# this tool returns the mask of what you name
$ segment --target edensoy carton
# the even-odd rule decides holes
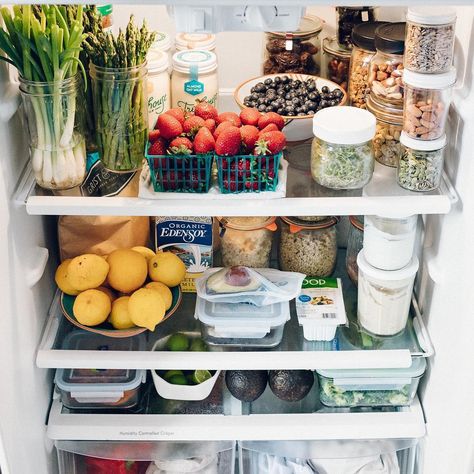
[[[154,217],[154,234],[155,250],[171,251],[175,254],[185,263],[187,270],[186,276],[181,286],[183,292],[196,292],[194,280],[200,276],[208,268],[212,267],[213,232],[212,217]]]

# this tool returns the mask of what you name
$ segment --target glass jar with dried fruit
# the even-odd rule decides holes
[[[317,17],[308,15],[302,18],[297,31],[291,32],[266,32],[265,35],[263,74],[292,73],[298,73],[318,75],[320,71],[321,53],[321,41],[319,36],[322,29],[323,22]]]
[[[369,6],[358,6],[354,7],[336,7],[337,21],[337,39],[339,44],[343,47],[350,49],[353,45],[352,34],[354,27],[359,24],[369,22],[373,22],[376,18],[376,8]]]
[[[323,42],[322,77],[326,78],[336,83],[347,91],[349,74],[349,67],[351,55],[351,51],[343,48],[339,45],[335,37],[331,38],[325,38]]]

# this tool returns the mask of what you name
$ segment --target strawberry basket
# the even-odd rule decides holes
[[[218,184],[220,192],[224,194],[237,193],[243,193],[269,191],[275,191],[278,184],[278,172],[280,163],[282,156],[282,152],[272,155],[243,155],[225,156],[215,155],[218,174]]]

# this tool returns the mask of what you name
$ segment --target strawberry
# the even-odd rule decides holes
[[[204,120],[211,119],[216,120],[218,116],[218,112],[217,110],[213,105],[206,101],[197,101],[194,112],[196,116],[203,118]]]
[[[243,125],[240,129],[242,141],[247,151],[251,151],[254,147],[259,135],[259,130],[255,126],[251,125]]]
[[[170,154],[191,154],[193,150],[193,144],[188,138],[184,137],[178,137],[170,142],[169,149]]]
[[[217,123],[220,124],[226,121],[230,122],[230,123],[236,127],[240,127],[242,125],[241,121],[239,117],[236,113],[232,112],[224,112],[220,114],[219,114],[217,118]]]
[[[259,138],[263,133],[267,132],[272,131],[279,131],[279,130],[276,124],[272,123],[269,124],[259,132]]]
[[[180,108],[172,108],[165,112],[165,114],[170,115],[177,119],[181,124],[183,124],[185,120],[185,115],[184,111]]]
[[[218,125],[216,129],[213,134],[216,141],[222,131],[228,128],[233,127],[232,123],[230,122],[225,121]]]
[[[241,143],[241,139],[240,130],[236,127],[231,127],[227,128],[221,132],[216,141],[215,151],[219,155],[234,155],[238,154],[240,147]]]
[[[243,125],[252,125],[257,126],[259,120],[262,114],[256,109],[254,108],[246,108],[241,111],[240,115],[240,119]]]
[[[202,127],[197,133],[194,139],[194,150],[196,154],[201,154],[208,153],[214,151],[215,147],[215,140],[210,130],[206,127]]]
[[[148,138],[151,143],[152,143],[157,140],[160,136],[161,132],[159,130],[155,129],[156,130],[152,130],[149,132],[149,136]]]
[[[256,144],[254,154],[259,155],[265,155],[276,154],[283,150],[286,145],[286,138],[283,132],[277,131],[269,131],[271,132],[266,132],[260,136]]]
[[[191,116],[184,121],[183,128],[184,132],[192,136],[194,136],[200,128],[204,126],[205,122],[203,118],[196,116]]]
[[[215,133],[214,132],[216,128],[216,121],[213,119],[206,119],[204,125],[204,127],[208,128],[211,132],[211,133]]]
[[[268,124],[273,123],[277,126],[279,130],[282,130],[285,124],[284,120],[281,115],[278,114],[274,112],[267,112],[261,116],[258,122],[258,128],[261,130],[265,128]]]
[[[172,115],[166,113],[159,116],[157,122],[157,127],[160,131],[161,136],[166,139],[172,139],[178,136],[183,132],[183,128],[180,122]]]
[[[165,140],[161,137],[159,137],[152,143],[148,150],[148,154],[153,156],[158,155],[165,155],[167,150],[167,145]]]

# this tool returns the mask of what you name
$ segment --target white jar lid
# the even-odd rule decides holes
[[[155,49],[156,50],[150,50],[147,55],[147,66],[149,74],[157,73],[162,72],[167,70],[169,66],[169,58],[166,52]]]
[[[437,74],[426,74],[414,72],[406,68],[403,73],[403,82],[411,86],[422,89],[442,89],[452,87],[456,81],[456,68],[452,66],[448,72]]]
[[[443,6],[418,6],[408,8],[406,19],[416,23],[430,25],[442,25],[455,22],[456,18],[456,11],[451,8],[447,8]]]
[[[171,40],[170,36],[166,33],[165,32],[155,31],[156,35],[155,40],[152,45],[150,49],[156,49],[167,52],[170,50],[171,46]]]
[[[357,263],[359,270],[371,278],[378,280],[395,281],[404,280],[413,277],[417,273],[419,266],[419,262],[417,257],[414,255],[409,264],[402,268],[397,270],[383,270],[374,267],[367,262],[364,251],[362,248],[357,257]]]
[[[177,50],[190,50],[194,49],[205,50],[211,50],[215,49],[216,45],[216,36],[212,34],[188,33],[178,33],[175,39],[175,45]]]
[[[327,142],[336,144],[351,145],[364,143],[373,139],[376,129],[376,116],[366,110],[355,107],[343,106],[336,106],[323,109],[316,113],[313,118],[313,134],[317,137]]]
[[[198,69],[198,72],[202,73],[211,72],[217,68],[217,57],[212,51],[192,50],[187,50],[183,51],[179,51],[174,54],[172,59],[173,65],[173,70],[184,73],[189,73],[191,67],[195,65]]]
[[[446,134],[443,134],[440,138],[432,140],[422,140],[411,138],[406,132],[402,132],[400,138],[400,143],[405,146],[411,149],[421,151],[434,151],[439,150],[445,147],[447,142]]]

